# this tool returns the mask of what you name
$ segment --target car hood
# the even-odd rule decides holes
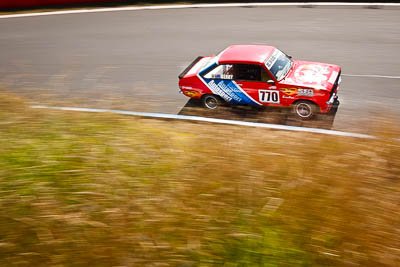
[[[295,86],[308,87],[321,90],[330,90],[335,82],[338,76],[340,71],[340,67],[336,65],[329,64],[323,63],[294,60],[294,64],[292,68],[287,75],[281,82],[287,85]]]

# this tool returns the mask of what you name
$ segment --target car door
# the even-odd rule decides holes
[[[280,92],[275,84],[271,84],[271,81],[274,81],[270,76],[268,72],[260,65],[254,64],[236,64],[235,68],[236,70],[236,78],[235,80],[239,87],[240,87],[253,99],[260,105],[280,105],[281,101],[281,97]]]
[[[236,64],[222,64],[221,65],[215,64],[215,66],[210,68],[210,70],[200,74],[200,78],[213,94],[218,95],[227,102],[237,104],[251,104],[256,105],[259,103],[254,100],[237,84],[235,79],[236,71]]]

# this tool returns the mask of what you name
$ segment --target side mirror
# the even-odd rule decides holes
[[[274,85],[276,83],[272,80],[268,80],[267,83],[271,85]]]

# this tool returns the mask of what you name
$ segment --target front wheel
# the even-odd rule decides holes
[[[296,116],[297,117],[303,120],[309,120],[313,118],[316,115],[317,111],[317,107],[315,104],[308,101],[305,101],[301,100],[297,102],[292,106],[292,111]]]
[[[202,101],[204,107],[208,109],[215,109],[219,106],[221,105],[221,101],[218,96],[213,95],[209,94],[211,95],[207,95],[203,96]]]

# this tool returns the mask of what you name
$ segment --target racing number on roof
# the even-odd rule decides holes
[[[273,90],[259,90],[259,101],[263,103],[270,103],[279,104],[280,102],[280,100],[279,91]]]

